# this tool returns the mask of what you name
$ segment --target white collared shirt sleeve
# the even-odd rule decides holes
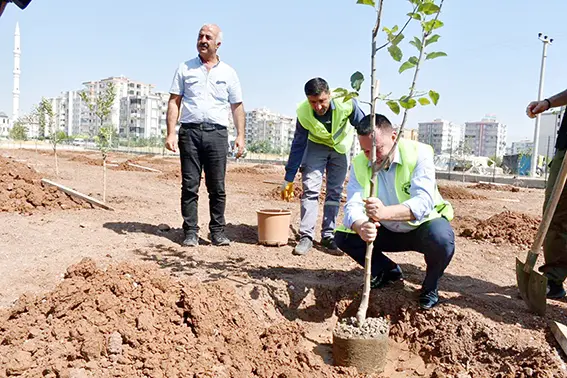
[[[345,227],[350,229],[353,223],[360,219],[369,220],[365,212],[365,208],[363,200],[363,188],[357,180],[354,171],[354,164],[351,164],[349,175],[349,180],[347,184],[347,200],[344,209],[344,213],[343,224]]]
[[[233,70],[233,75],[228,87],[228,99],[230,104],[235,104],[243,102],[241,85],[240,82],[239,78],[235,70]]]
[[[420,221],[429,215],[434,207],[434,194],[436,189],[435,168],[433,156],[430,149],[425,146],[420,146],[418,152],[418,158],[416,166],[411,179],[410,194],[411,198],[402,204],[408,207],[418,221]]]
[[[169,93],[176,95],[183,95],[184,89],[183,68],[182,66],[179,66],[175,72],[170,89]]]

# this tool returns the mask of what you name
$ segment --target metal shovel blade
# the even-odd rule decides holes
[[[518,289],[522,298],[530,310],[541,316],[545,316],[546,308],[547,282],[547,277],[532,270],[529,273],[524,271],[525,264],[516,257],[516,272]]]

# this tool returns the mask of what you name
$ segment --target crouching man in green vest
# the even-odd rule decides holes
[[[438,291],[438,282],[451,260],[454,253],[454,232],[449,222],[453,217],[453,208],[448,202],[444,201],[438,191],[435,176],[433,149],[428,145],[405,139],[400,139],[390,160],[379,173],[376,193],[370,195],[371,169],[370,158],[372,146],[372,134],[373,128],[370,124],[370,116],[366,116],[357,127],[362,152],[353,159],[347,186],[347,197],[343,225],[337,228],[335,238],[338,247],[364,267],[367,242],[373,242],[374,246],[371,267],[371,288],[380,288],[392,282],[404,279],[402,272],[398,265],[385,256],[383,252],[417,251],[424,254],[427,267],[419,298],[419,304],[422,309],[430,309],[439,302]],[[376,164],[381,164],[393,146],[397,136],[397,132],[385,116],[377,114],[375,130],[376,144]]]
[[[321,245],[330,250],[337,250],[333,236],[340,204],[344,181],[348,170],[348,154],[354,140],[354,128],[365,115],[353,99],[345,101],[331,92],[326,81],[321,78],[313,78],[305,84],[304,91],[307,98],[297,107],[297,124],[286,168],[285,180],[281,188],[282,199],[288,200],[293,197],[293,182],[300,165],[302,175],[301,218],[299,230],[300,239],[293,252],[296,255],[306,255],[312,247],[319,210],[319,198],[323,175],[326,171],[326,194],[324,203],[321,236]]]

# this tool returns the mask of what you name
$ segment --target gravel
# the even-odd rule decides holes
[[[338,323],[334,334],[338,337],[345,339],[352,338],[371,339],[383,337],[385,335],[387,336],[389,332],[389,321],[383,318],[367,318],[360,328],[355,317],[351,317],[343,319]]]

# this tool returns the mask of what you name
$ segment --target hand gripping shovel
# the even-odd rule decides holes
[[[534,271],[533,269],[541,250],[542,245],[563,190],[567,177],[567,156],[563,160],[559,174],[554,184],[552,192],[546,207],[533,244],[527,256],[525,264],[516,257],[516,273],[518,286],[521,296],[528,306],[528,308],[541,316],[545,315],[546,307],[547,283],[547,277]]]

